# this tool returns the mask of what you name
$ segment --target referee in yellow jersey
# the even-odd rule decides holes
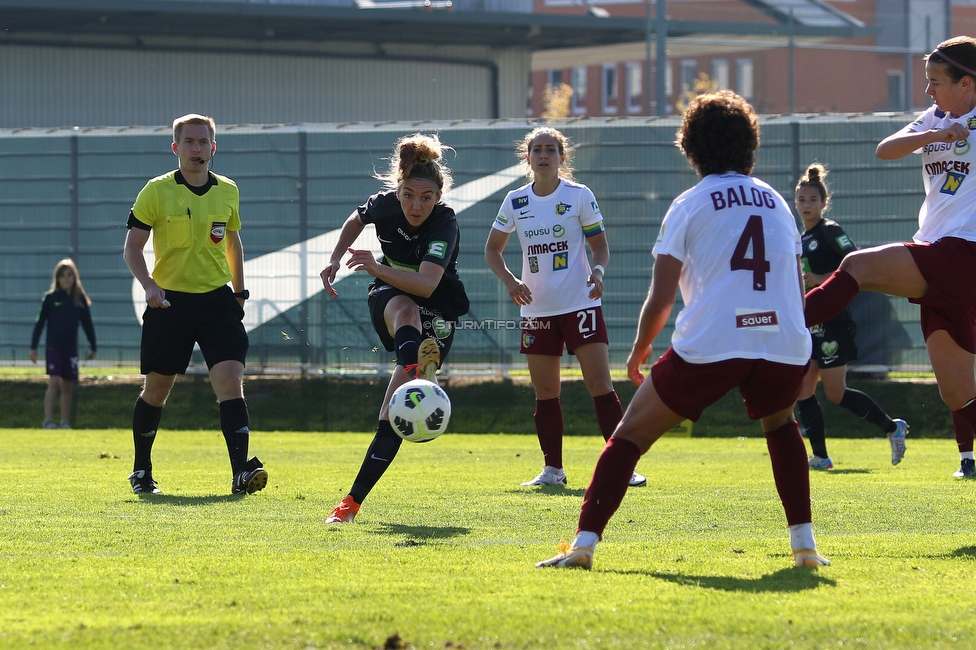
[[[242,323],[244,302],[249,296],[244,283],[244,254],[240,236],[239,191],[233,180],[210,172],[209,163],[216,150],[215,124],[212,118],[192,113],[174,120],[172,150],[179,160],[178,169],[150,180],[138,195],[128,218],[124,258],[131,272],[145,290],[147,307],[144,313],[141,347],[141,369],[146,381],[133,411],[134,466],[129,481],[135,494],[161,494],[152,472],[151,453],[164,406],[178,374],[186,373],[195,343],[200,345],[219,405],[221,428],[227,444],[233,474],[232,493],[252,493],[265,488],[269,476],[256,456],[248,459],[249,415],[243,395],[243,374],[249,341]],[[152,234],[155,265],[149,271],[143,251]]]

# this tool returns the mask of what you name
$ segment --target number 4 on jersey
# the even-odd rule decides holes
[[[770,271],[770,264],[765,257],[765,246],[762,217],[758,215],[751,215],[737,243],[731,259],[731,271],[743,270],[752,271],[753,275],[753,290],[758,291],[766,291],[765,275]],[[746,257],[750,242],[752,246],[752,258]]]

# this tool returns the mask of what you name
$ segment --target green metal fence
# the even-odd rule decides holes
[[[535,124],[517,121],[218,127],[214,171],[231,177],[240,185],[248,284],[264,287],[248,304],[251,333],[250,368],[338,372],[387,367],[391,356],[378,347],[364,304],[368,276],[352,276],[339,283],[340,299],[327,299],[318,277],[326,234],[339,228],[351,211],[380,187],[372,172],[385,170],[393,141],[405,132],[435,132],[457,152],[447,158],[462,196],[477,198],[459,203],[462,246],[458,264],[472,303],[469,328],[459,332],[451,355],[451,371],[501,371],[519,365],[518,331],[484,321],[518,321],[517,309],[483,261],[483,245],[503,195],[523,180],[502,174],[516,163],[513,143]],[[56,261],[73,256],[91,298],[102,363],[136,364],[139,345],[138,298],[121,255],[129,207],[146,180],[175,167],[169,128],[147,128],[0,132],[0,362],[21,364],[27,358],[31,329]],[[677,118],[579,119],[555,124],[575,141],[576,178],[593,188],[605,216],[612,257],[607,276],[604,308],[610,330],[612,363],[624,363],[652,270],[651,249],[664,214],[673,198],[696,182],[696,177],[673,144]],[[829,216],[841,223],[860,246],[911,239],[922,194],[919,162],[913,157],[893,162],[878,161],[873,153],[877,142],[912,119],[912,114],[764,117],[756,172],[790,199],[796,179],[810,161],[827,163],[834,204]],[[915,307],[902,300],[864,293],[855,305],[863,363],[893,366],[928,366]],[[518,243],[511,240],[505,256],[514,270],[520,267]],[[658,354],[666,348],[674,316],[654,347]]]

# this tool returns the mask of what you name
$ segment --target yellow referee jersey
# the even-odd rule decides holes
[[[155,260],[152,276],[156,283],[164,289],[192,293],[205,293],[227,284],[232,278],[226,257],[226,232],[241,230],[238,187],[231,179],[211,173],[211,185],[201,197],[182,181],[177,169],[167,174],[151,179],[140,192],[132,208],[132,213],[136,219],[152,228]]]

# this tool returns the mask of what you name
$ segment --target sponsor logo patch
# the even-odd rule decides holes
[[[736,309],[736,328],[770,328],[779,329],[777,313],[773,311],[757,312],[749,310],[740,310]]]
[[[528,205],[529,201],[528,195],[524,195],[526,196],[515,197],[511,199],[513,209],[517,210],[523,207]]]
[[[564,270],[568,268],[568,252],[564,252],[562,253],[558,253],[553,255],[553,271]]]
[[[947,173],[942,186],[939,191],[944,194],[955,195],[966,176],[963,174],[952,172]]]
[[[213,243],[218,244],[224,239],[226,232],[226,222],[213,222],[211,227],[210,236]]]

